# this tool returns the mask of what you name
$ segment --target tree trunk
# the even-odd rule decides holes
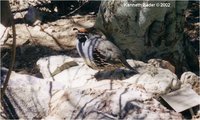
[[[194,72],[199,70],[199,64],[198,59],[194,52],[193,48],[189,45],[187,41],[184,37],[184,11],[187,7],[188,3],[187,1],[170,1],[166,2],[156,1],[150,1],[146,0],[140,1],[131,0],[127,1],[119,1],[102,1],[100,8],[95,25],[95,26],[103,31],[108,37],[112,41],[119,47],[123,50],[125,55],[130,58],[146,61],[151,58],[158,58],[167,60],[171,62],[176,68],[176,72],[179,76],[183,71],[189,70]],[[152,5],[152,7],[140,7],[145,4]]]
[[[11,26],[11,11],[9,5],[9,1],[0,1],[1,7],[1,22],[0,20],[1,24],[2,24],[6,27]]]

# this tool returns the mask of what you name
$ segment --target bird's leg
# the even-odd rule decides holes
[[[113,88],[112,85],[113,87],[113,78],[111,78],[110,81],[110,90],[114,89]]]
[[[111,72],[110,77],[111,75],[110,80],[110,90],[114,89],[113,88],[113,80],[121,80],[125,78],[125,71],[123,69],[117,68],[117,69],[113,71],[109,71]]]
[[[125,71],[119,68],[118,68],[113,72],[112,76],[116,79],[120,80],[124,79],[125,75]]]
[[[102,70],[100,70],[94,74],[93,77],[94,78],[98,80],[100,80],[104,79],[105,74],[104,74]]]

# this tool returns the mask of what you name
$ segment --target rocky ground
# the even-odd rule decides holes
[[[96,13],[99,4],[96,4],[96,8],[89,11],[88,9],[92,7],[90,5],[94,6],[92,5],[95,3],[85,6],[81,7],[83,8],[76,11],[73,7],[72,10],[65,10],[65,13],[63,13],[64,10],[60,10],[62,14],[58,15],[58,13],[54,13],[52,15],[43,11],[39,13],[35,16],[40,16],[40,20],[38,17],[34,18],[38,20],[43,23],[36,25],[29,25],[24,24],[23,15],[25,17],[26,11],[22,12],[18,12],[14,13],[16,23],[17,35],[17,49],[15,69],[18,72],[24,72],[30,74],[34,74],[38,72],[35,64],[38,58],[53,55],[59,54],[63,54],[71,56],[78,56],[77,52],[75,49],[75,36],[74,32],[71,28],[78,27],[89,27],[94,25]],[[191,1],[186,12],[186,17],[185,28],[186,38],[191,44],[194,48],[197,55],[199,55],[199,14],[198,12],[199,4]],[[8,67],[10,60],[10,47],[12,43],[12,34],[9,30],[10,35],[5,43],[6,44],[1,45],[1,54],[2,66]],[[22,5],[12,3],[13,12],[18,10],[27,8],[28,4],[26,2],[20,4]],[[36,1],[31,4],[36,5]],[[71,13],[71,12],[75,12],[71,15],[67,15]],[[26,54],[30,52],[32,54]],[[72,2],[71,4],[76,4]],[[48,3],[48,0],[45,2]],[[51,5],[50,9],[53,6]]]
[[[37,10],[34,11],[35,19],[39,20],[42,24],[32,25],[27,25],[23,23],[25,22],[24,17],[27,11],[14,13],[15,20],[16,24],[17,36],[17,50],[15,67],[15,71],[22,73],[35,74],[39,72],[36,66],[36,62],[39,58],[52,55],[58,55],[63,54],[76,57],[79,55],[75,49],[75,33],[72,29],[75,27],[89,27],[94,25],[96,13],[96,9],[91,9],[91,11],[87,11],[87,7],[92,7],[87,5],[85,9],[81,8],[77,10],[73,9],[68,11],[66,9],[65,13],[60,14],[56,13],[52,13],[53,15],[40,10],[40,12]],[[2,66],[8,67],[10,62],[10,47],[12,43],[12,34],[10,30],[9,32],[8,38],[5,43],[1,45],[1,54]],[[12,4],[13,11],[19,9],[23,9],[27,8],[25,3],[18,7],[19,4]],[[72,15],[67,15],[73,12],[75,13]],[[72,3],[72,5],[76,3]]]
[[[52,4],[47,0],[44,6],[40,7],[45,3],[29,2],[32,5],[40,5],[39,9],[29,9],[31,16],[31,20],[29,20],[27,13],[28,2],[12,2],[11,6],[14,14],[16,24],[17,38],[16,60],[14,69],[16,73],[14,73],[10,78],[14,80],[9,85],[20,83],[17,78],[27,78],[27,74],[32,76],[27,80],[31,83],[24,82],[19,85],[23,90],[31,91],[34,87],[33,93],[37,96],[32,96],[35,102],[37,97],[40,98],[38,103],[42,104],[37,109],[31,107],[34,103],[23,105],[23,101],[30,101],[30,99],[16,100],[25,110],[22,112],[17,111],[19,115],[25,118],[33,117],[34,118],[41,118],[46,115],[46,119],[73,118],[92,118],[95,116],[99,118],[116,119],[129,118],[129,115],[139,119],[152,117],[156,119],[181,119],[183,114],[183,118],[191,118],[190,113],[182,113],[182,115],[173,111],[169,108],[165,108],[160,102],[158,96],[179,88],[184,84],[189,83],[196,92],[200,95],[199,84],[199,77],[192,73],[186,73],[181,76],[181,83],[174,73],[174,69],[172,65],[166,61],[156,60],[150,60],[149,63],[145,63],[138,61],[128,61],[132,65],[140,66],[137,69],[144,74],[129,76],[133,74],[126,71],[125,75],[117,76],[119,80],[115,81],[111,84],[108,79],[114,79],[109,77],[111,73],[104,73],[100,74],[100,79],[96,71],[89,69],[83,65],[75,48],[75,33],[72,29],[75,27],[89,27],[94,25],[95,20],[98,9],[99,3],[94,3],[84,4],[84,2],[56,3]],[[197,55],[199,55],[199,12],[198,14],[199,6],[198,2],[190,2],[186,14],[186,19],[185,28],[186,38],[194,48]],[[10,30],[4,42],[1,41],[1,67],[9,68],[10,60],[10,47],[12,43],[12,34]],[[18,91],[17,87],[9,87],[15,97],[21,97],[25,94],[28,96],[30,95],[22,91]],[[121,103],[115,101],[124,93],[124,98]],[[74,89],[60,90],[63,86],[67,87],[73,86]],[[49,89],[53,91],[54,97],[46,93]],[[76,74],[76,77],[73,73],[78,69],[82,72]],[[199,117],[197,113],[198,108],[194,109],[196,115],[192,117]],[[150,79],[151,83],[144,83],[145,79]],[[142,95],[141,99],[137,99],[134,95]],[[63,114],[69,111],[73,113],[70,115]],[[152,74],[152,67],[148,66],[154,66],[156,68]],[[80,96],[84,96],[81,101],[77,101]],[[28,116],[24,115],[23,112],[31,113]],[[52,83],[49,81],[56,81],[51,89]],[[51,102],[49,104],[45,103],[45,99]],[[52,68],[49,68],[47,63],[49,62]],[[122,92],[117,89],[123,87]],[[135,93],[130,93],[131,89],[135,91]],[[46,86],[41,89],[37,86]],[[90,90],[89,86],[95,88],[95,89]],[[113,90],[105,92],[112,87]],[[38,113],[37,116],[30,111]],[[96,85],[96,81],[100,81],[98,85]],[[68,76],[68,78],[62,77],[63,75]],[[62,6],[69,6],[62,9]],[[132,96],[131,99],[125,96]],[[63,66],[59,66],[65,63],[67,64]],[[105,87],[100,87],[102,83]],[[140,85],[133,86],[135,83]],[[23,94],[15,95],[20,92]],[[36,20],[34,22],[30,21],[34,19]],[[91,103],[86,101],[90,99]],[[145,68],[149,67],[149,71]],[[159,81],[161,77],[163,81]],[[98,96],[93,100],[94,96]],[[52,62],[50,61],[56,61],[56,63]],[[54,77],[50,78],[53,74]],[[55,58],[51,56],[57,56]],[[169,71],[163,68],[169,69]],[[62,74],[56,74],[60,72]],[[26,84],[25,88],[23,84]]]

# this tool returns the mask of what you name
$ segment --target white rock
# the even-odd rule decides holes
[[[1,27],[0,32],[0,39],[2,37],[6,29],[6,27],[4,25],[0,24],[0,29]]]
[[[175,67],[169,62],[165,60],[159,59],[152,59],[148,60],[148,62],[149,63],[157,67],[162,67],[160,68],[168,69],[172,72],[175,73]]]
[[[194,85],[194,83],[199,82],[200,78],[195,74],[191,72],[184,72],[181,76],[180,80],[182,84],[187,84],[187,83],[191,85]]]
[[[157,68],[153,66],[143,66],[143,68],[141,68],[141,72],[144,72],[137,75],[135,75],[123,81],[140,85],[142,85],[148,92],[158,94],[165,94],[171,91],[171,90],[175,90],[179,88],[180,88],[180,83],[176,75],[170,71],[166,69],[158,68]]]
[[[73,67],[69,69],[67,69],[58,74],[53,77],[54,80],[57,81],[58,81],[64,84],[67,88],[71,88],[78,87],[85,85],[92,82],[92,83],[98,81],[94,78],[94,74],[98,71],[95,71],[91,69],[86,66],[76,66],[74,67]],[[48,78],[51,79],[53,78]]]
[[[111,74],[102,74],[102,80],[96,79],[95,75],[98,71],[90,68],[83,63],[83,59],[79,58],[72,59],[71,57],[65,56],[52,56],[50,57],[42,58],[37,63],[39,66],[41,72],[46,78],[42,79],[27,75],[23,75],[15,73],[12,73],[7,92],[8,98],[14,97],[17,104],[11,100],[12,103],[20,118],[27,118],[31,119],[35,116],[41,116],[45,119],[86,119],[99,119],[103,118],[108,119],[108,118],[117,119],[140,119],[144,118],[153,119],[181,119],[181,115],[171,111],[162,106],[158,101],[154,99],[156,93],[159,97],[159,95],[167,93],[172,90],[178,89],[180,86],[177,76],[168,70],[157,67],[138,61],[133,61],[129,60],[127,61],[141,73],[132,75],[128,71],[123,71],[127,74],[131,75],[129,77],[125,76],[124,79],[111,79]],[[65,66],[63,70],[63,64],[71,62],[79,64],[75,66]],[[60,71],[55,73],[55,72],[58,67]],[[23,110],[22,112],[18,107],[19,105]],[[56,74],[52,77],[50,77],[51,74]],[[26,113],[24,116],[23,112]]]
[[[3,45],[8,38],[8,33],[10,28],[7,28],[1,24],[0,25],[0,45]]]
[[[61,90],[65,87],[61,84],[57,82],[54,82],[52,83],[43,79],[34,77],[29,75],[20,74],[13,72],[12,71],[6,92],[7,99],[9,100],[4,101],[4,103],[9,105],[8,101],[12,104],[12,107],[14,107],[15,111],[19,118],[28,119],[32,119],[37,116],[37,117],[41,117],[40,118],[47,115],[48,114],[49,106],[49,102],[51,98],[51,97],[56,91]],[[7,107],[10,108],[10,106]]]
[[[100,81],[99,80],[98,84],[88,84],[88,86],[83,86],[78,88],[68,89],[59,93],[55,94],[59,94],[56,98],[57,101],[55,103],[52,98],[51,105],[53,106],[50,111],[48,118],[49,116],[53,118],[59,116],[62,120],[63,118],[68,119],[142,119],[146,118],[151,119],[181,119],[181,115],[172,111],[167,110],[166,108],[162,106],[159,102],[152,98],[152,95],[146,92],[144,88],[140,88],[139,86],[131,84],[127,84],[126,82],[120,83],[114,80],[112,86],[117,86],[120,88],[112,87],[116,89],[104,89],[102,85],[103,84],[106,86],[110,86],[110,82]],[[58,97],[60,94],[60,100]]]
[[[48,79],[49,80],[53,80],[58,81],[62,83],[67,87],[65,88],[74,88],[83,86],[92,83],[96,84],[98,80],[99,81],[95,75],[96,75],[98,71],[90,68],[84,63],[83,59],[79,58],[80,59],[73,59],[69,57],[65,56],[53,56],[49,57],[40,59],[36,64],[40,66],[40,70],[44,77]],[[137,67],[137,70],[141,73],[134,75],[130,75],[130,77],[123,80],[125,82],[137,84],[143,86],[148,92],[158,94],[156,95],[165,94],[180,87],[180,83],[176,75],[169,70],[167,69],[163,69],[159,67],[156,67],[150,64],[148,64],[138,61],[128,60],[129,64],[133,66],[133,67]],[[58,66],[62,66],[65,62],[72,61],[72,60],[79,64],[79,66],[74,66],[67,69],[52,77],[50,75],[49,71],[51,71],[51,75],[53,73]],[[109,79],[117,80],[121,78],[112,78],[112,72],[104,72],[107,74],[101,74],[100,76],[101,80],[111,80]],[[116,74],[118,75],[121,74],[123,75],[123,73]],[[49,64],[49,69],[48,67]],[[125,73],[128,74],[130,73]]]
[[[77,64],[71,57],[59,55],[57,56],[52,56],[39,59],[36,64],[39,66],[40,71],[42,74],[44,78],[48,78],[53,76],[57,74],[63,70],[73,66],[76,66]],[[63,67],[61,66],[64,65]]]

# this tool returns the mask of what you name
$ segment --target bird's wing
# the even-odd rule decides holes
[[[105,40],[101,40],[94,48],[93,52],[94,56],[92,57],[100,58],[104,58],[100,60],[102,61],[100,62],[104,62],[110,64],[117,64],[121,63],[119,57],[121,53],[121,51],[113,44],[109,41]]]
[[[120,49],[111,42],[106,40],[104,41],[100,41],[102,42],[98,45],[102,46],[98,48],[102,48],[98,50],[101,52],[102,52],[103,55],[107,55],[105,56],[105,60],[107,63],[116,64],[121,64],[125,67],[136,72],[134,68],[130,66],[126,60],[126,59],[123,55]]]

